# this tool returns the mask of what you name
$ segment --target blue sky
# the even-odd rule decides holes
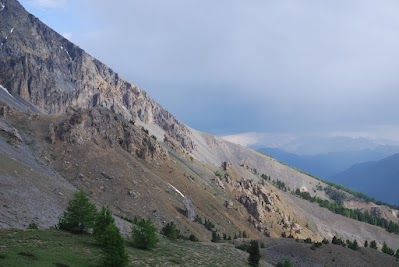
[[[229,135],[229,139],[247,145],[258,143],[278,145],[300,137],[319,136],[331,138],[336,136],[363,137],[378,140],[384,144],[399,140],[399,104],[399,74],[399,2],[392,0],[373,1],[369,0],[289,1],[187,0],[120,0],[116,1],[90,0],[22,0],[22,4],[33,14],[78,45],[120,73],[126,79],[140,86],[163,106],[184,122],[194,128],[222,136]]]

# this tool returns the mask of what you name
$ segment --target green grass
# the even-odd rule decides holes
[[[93,239],[87,236],[74,236],[65,232],[53,230],[28,230],[24,231],[18,230],[0,230],[0,255],[5,256],[0,258],[0,266],[8,267],[17,266],[29,266],[33,267],[60,266],[98,266],[98,259],[100,254],[100,250],[96,245]]]
[[[88,235],[73,235],[69,233],[57,230],[26,230],[2,229],[0,232],[0,267],[45,267],[49,266],[56,267],[66,267],[83,266],[88,267],[101,266],[101,250],[96,244],[92,236]],[[156,248],[150,251],[139,250],[132,247],[128,241],[126,243],[126,248],[129,255],[129,266],[202,266],[206,267],[229,266],[246,266],[247,259],[247,255],[236,249],[231,244],[216,244],[186,241],[178,240],[173,242],[166,239],[162,238]]]

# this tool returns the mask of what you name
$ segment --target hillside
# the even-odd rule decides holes
[[[0,266],[14,267],[25,266],[60,266],[98,266],[101,256],[100,250],[92,237],[85,235],[80,236],[53,230],[32,230],[24,231],[6,230],[2,229],[0,233],[0,246],[6,246],[0,252]],[[352,266],[366,267],[379,266],[398,266],[397,261],[392,257],[369,248],[362,248],[356,251],[337,245],[325,244],[315,250],[310,249],[312,244],[306,244],[301,241],[297,242],[292,239],[276,239],[272,238],[262,240],[265,246],[261,251],[262,259],[259,266],[264,267],[274,266],[289,258],[294,266]],[[133,266],[207,266],[212,267],[221,266],[245,266],[248,254],[234,247],[248,240],[237,240],[233,242],[221,244],[184,241],[170,241],[162,238],[157,248],[152,251],[144,251],[133,248],[127,241],[127,251]],[[29,242],[33,239],[37,242]],[[85,253],[76,253],[81,251]]]
[[[396,188],[399,186],[399,154],[396,154],[379,161],[367,162],[361,164],[357,164],[342,172],[332,177],[333,180],[348,187],[366,194],[383,201],[394,204],[399,204],[399,199]]]
[[[338,189],[283,164],[270,157],[186,126],[148,96],[145,91],[122,79],[119,75],[55,32],[26,11],[16,0],[7,0],[0,14],[0,35],[4,36],[0,52],[0,178],[0,227],[24,229],[34,221],[42,230],[56,225],[72,194],[78,190],[83,190],[98,207],[107,204],[111,209],[123,234],[128,237],[130,230],[130,220],[136,216],[152,219],[158,228],[173,220],[183,234],[195,234],[202,242],[209,242],[213,231],[233,237],[245,231],[250,238],[259,239],[270,237],[290,236],[300,239],[312,238],[319,241],[337,236],[345,240],[357,240],[361,245],[366,240],[376,240],[379,247],[385,242],[394,249],[399,249],[399,233],[334,213],[326,208],[295,195],[295,189],[329,203],[335,203],[335,196],[340,195],[340,205],[372,214],[376,220],[399,224],[398,211],[388,207],[377,205]],[[188,208],[183,199],[191,200],[197,220],[188,216]],[[210,230],[204,224],[205,219],[215,224]]]

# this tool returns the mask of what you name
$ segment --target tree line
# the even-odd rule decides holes
[[[399,234],[399,224],[392,221],[389,221],[384,218],[374,216],[370,214],[366,211],[364,212],[358,209],[350,209],[343,206],[344,205],[335,201],[331,201],[310,195],[309,192],[301,192],[298,187],[293,193],[301,198],[309,201],[318,203],[320,207],[324,207],[337,214],[363,222],[369,223],[369,224],[381,227],[385,229],[391,233]]]

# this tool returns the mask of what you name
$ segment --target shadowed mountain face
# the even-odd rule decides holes
[[[399,184],[399,153],[386,158],[379,161],[357,164],[331,178],[333,180],[343,185],[354,189],[386,202],[395,204],[399,204],[399,196],[398,192]]]
[[[141,89],[122,79],[113,71],[49,28],[32,15],[28,14],[16,0],[0,0],[4,7],[0,12],[0,183],[0,227],[26,228],[33,220],[42,228],[55,225],[73,191],[84,190],[98,206],[108,204],[118,218],[122,230],[131,228],[122,218],[136,216],[151,217],[160,228],[168,221],[175,221],[184,233],[194,233],[202,240],[209,241],[213,232],[202,224],[191,220],[195,214],[214,223],[218,232],[232,235],[244,231],[254,238],[266,236],[279,237],[283,231],[303,239],[310,237],[315,240],[330,239],[335,235],[344,239],[377,240],[379,245],[386,241],[391,247],[398,249],[398,234],[388,233],[385,229],[344,217],[294,195],[289,191],[297,189],[323,199],[333,200],[324,190],[328,185],[258,152],[233,144],[211,135],[194,130],[180,122],[155,102]],[[396,210],[366,202],[341,191],[350,206],[366,211],[377,210],[384,219],[399,222]],[[285,190],[278,189],[275,181],[285,185]],[[184,204],[182,198],[189,199],[192,205]]]

